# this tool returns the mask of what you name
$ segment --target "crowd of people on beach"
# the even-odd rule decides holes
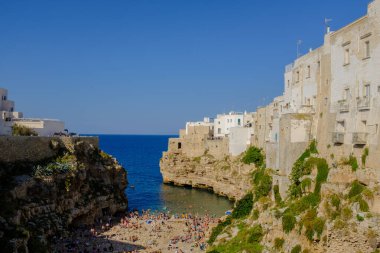
[[[205,251],[207,246],[206,237],[211,224],[217,224],[218,218],[209,215],[197,216],[190,214],[176,214],[172,215],[168,212],[155,212],[145,211],[139,212],[135,210],[128,212],[123,216],[115,217],[107,216],[100,219],[92,226],[84,226],[74,229],[69,236],[63,238],[55,239],[54,244],[55,253],[97,253],[112,252],[131,253],[146,252],[157,253],[168,252],[181,253]]]

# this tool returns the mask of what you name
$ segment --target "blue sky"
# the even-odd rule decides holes
[[[332,29],[337,29],[364,15],[369,1],[346,0],[292,1],[275,0],[271,1],[239,0],[111,0],[74,0],[56,1],[0,0],[0,87],[8,88],[10,99],[16,100],[16,110],[23,111],[26,117],[45,117],[63,119],[70,130],[81,133],[166,134],[176,133],[186,122],[228,111],[254,111],[256,107],[268,102],[283,91],[283,78],[284,66],[296,58],[296,41],[302,39],[301,53],[305,53],[310,48],[317,48],[323,43],[324,17],[333,18]]]

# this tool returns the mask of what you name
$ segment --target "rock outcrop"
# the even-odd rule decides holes
[[[171,152],[165,152],[160,162],[160,169],[163,176],[164,183],[172,184],[180,186],[190,186],[195,188],[208,189],[219,195],[227,197],[231,199],[239,199],[252,187],[251,182],[251,175],[255,165],[247,165],[242,163],[240,157],[233,158],[228,156],[222,159],[217,159],[210,154],[206,154],[202,156],[193,158],[188,157],[184,154]]]
[[[52,138],[49,145],[50,153],[49,157],[42,160],[35,161],[27,160],[2,161],[0,165],[0,177],[1,183],[0,202],[0,242],[1,252],[46,252],[49,248],[49,240],[54,236],[64,235],[69,227],[84,224],[91,224],[96,218],[125,210],[127,206],[127,201],[124,191],[127,185],[126,172],[115,159],[101,151],[84,138],[72,139],[68,138],[62,139]],[[20,150],[17,152],[28,152],[28,150]]]

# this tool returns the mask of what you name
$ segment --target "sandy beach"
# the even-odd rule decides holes
[[[151,215],[147,213],[140,215],[136,213],[130,213],[116,221],[116,219],[110,219],[106,222],[100,220],[97,226],[82,228],[75,230],[69,237],[58,239],[54,247],[54,252],[64,253],[69,252],[85,253],[112,252],[145,252],[149,253],[170,252],[180,253],[195,252],[205,252],[207,245],[206,240],[211,230],[217,223],[218,219],[207,216],[195,217],[187,214],[177,215],[171,215],[163,214]]]

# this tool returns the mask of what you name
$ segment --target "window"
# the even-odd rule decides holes
[[[344,56],[344,65],[348,65],[350,62],[350,58],[349,53],[350,55],[350,51],[347,47],[347,49],[345,49]]]
[[[7,97],[6,96],[2,96],[2,100],[7,100]]]
[[[298,70],[296,73],[296,82],[299,82],[300,80],[300,73]]]
[[[378,92],[380,93],[380,86],[376,87],[378,88]]]
[[[343,100],[348,100],[349,98],[349,88],[346,88],[344,91],[343,96]]]
[[[370,84],[366,84],[364,87],[364,97],[368,98],[369,100],[370,96]]]
[[[346,131],[345,126],[345,121],[343,120],[341,121],[337,121],[337,126],[336,130],[339,132],[344,132]]]
[[[310,78],[311,76],[311,68],[309,64],[307,67],[307,78]]]
[[[241,123],[241,119],[238,119],[238,124],[240,127]]]
[[[180,148],[182,147],[181,142],[178,142],[178,149],[182,149]]]
[[[365,44],[365,59],[368,58],[370,58],[370,41],[366,41]]]
[[[13,112],[14,110],[14,108],[12,106],[10,109],[10,112]]]
[[[290,84],[290,80],[287,80],[287,86],[289,89]]]
[[[221,128],[218,128],[218,134],[221,134]]]

